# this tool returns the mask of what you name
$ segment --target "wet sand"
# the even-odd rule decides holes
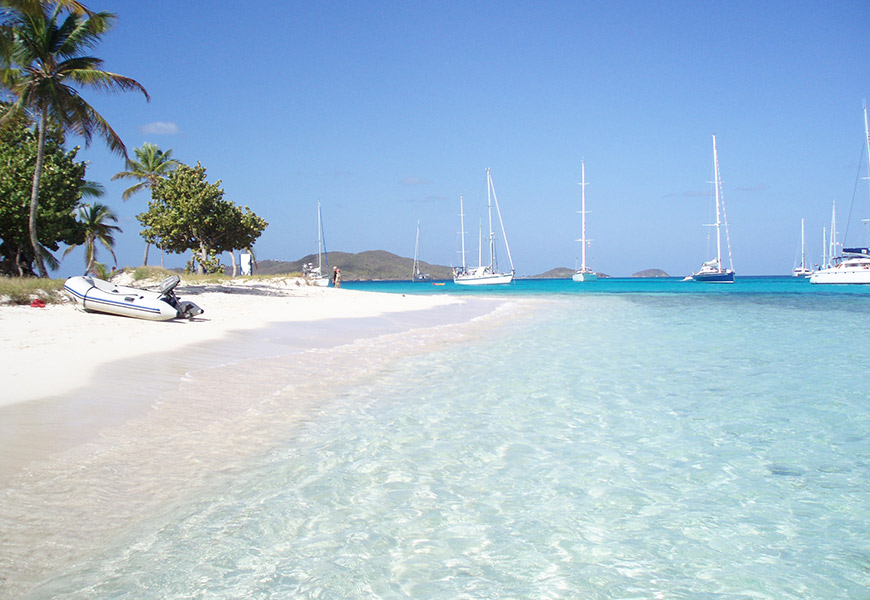
[[[291,287],[285,290],[235,291],[189,290],[183,295],[206,309],[200,321],[157,323],[81,312],[67,305],[45,309],[0,307],[1,356],[13,374],[0,406],[0,563],[0,598],[22,596],[47,576],[58,576],[75,557],[102,550],[121,532],[133,528],[267,450],[305,420],[307,412],[398,358],[447,344],[463,343],[505,307],[504,300],[465,300],[443,296],[407,296],[343,290]],[[480,322],[480,327],[457,326],[471,321]]]

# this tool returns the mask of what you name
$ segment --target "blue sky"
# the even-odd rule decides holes
[[[152,96],[86,94],[131,149],[151,141],[188,164],[203,163],[212,182],[221,180],[227,199],[248,207],[271,223],[254,248],[259,259],[295,260],[316,250],[316,201],[322,202],[328,250],[352,252],[381,249],[412,257],[417,219],[421,221],[423,258],[432,264],[458,264],[459,194],[465,198],[468,231],[475,231],[485,208],[485,168],[491,168],[518,275],[533,275],[558,266],[575,268],[579,255],[580,161],[586,160],[590,266],[616,277],[655,267],[680,276],[697,269],[707,256],[706,227],[711,218],[712,134],[716,134],[737,275],[789,273],[799,250],[801,217],[806,218],[809,256],[819,261],[823,226],[830,225],[831,202],[837,200],[841,234],[855,196],[847,244],[868,243],[860,218],[870,218],[870,190],[857,176],[866,176],[862,100],[870,96],[869,4],[865,1],[811,2],[289,2],[259,3],[247,13],[237,2],[120,1],[88,6],[117,13],[117,25],[95,52],[110,70],[138,79]],[[135,215],[147,208],[147,192],[121,202],[126,183],[109,181],[125,165],[96,141],[79,155],[91,162],[87,176],[107,186],[105,201],[119,213],[123,230],[116,249],[122,265],[140,265],[144,248]],[[84,259],[72,253],[57,274],[78,274]],[[189,257],[167,256],[167,266],[182,266]]]

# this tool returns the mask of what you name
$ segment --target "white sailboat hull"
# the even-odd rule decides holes
[[[330,283],[330,278],[326,276],[321,276],[323,277],[318,277],[310,279],[309,283],[315,286],[322,287],[329,287]]]
[[[810,283],[815,284],[870,284],[870,259],[862,258],[858,259],[846,260],[832,267],[821,270],[814,273],[810,276]]]
[[[597,273],[586,271],[588,272],[577,271],[572,277],[573,282],[584,282],[597,281],[598,277]]]
[[[513,278],[513,273],[498,273],[482,272],[477,270],[466,273],[454,275],[454,283],[458,285],[489,285],[510,284]]]

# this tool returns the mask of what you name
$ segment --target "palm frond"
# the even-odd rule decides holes
[[[83,197],[91,197],[96,198],[105,196],[105,188],[101,183],[94,181],[86,180],[81,187],[80,191]]]
[[[40,254],[42,259],[49,269],[54,270],[58,270],[60,263],[43,244],[39,244]]]
[[[59,8],[63,8],[79,15],[85,15],[93,13],[85,5],[76,0],[0,0],[0,7],[10,8],[19,12],[24,13],[42,12],[47,7],[55,3]]]

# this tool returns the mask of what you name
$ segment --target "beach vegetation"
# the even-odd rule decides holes
[[[0,241],[0,274],[16,276],[34,276],[34,254],[30,234],[31,182],[38,149],[37,135],[29,126],[27,119],[22,117],[6,123],[0,130]],[[39,203],[37,209],[37,222],[40,233],[40,244],[43,260],[53,269],[58,264],[50,252],[58,251],[60,243],[72,245],[84,243],[84,227],[75,219],[75,212],[84,194],[97,195],[100,187],[85,179],[86,162],[76,160],[78,146],[68,151],[64,150],[62,133],[55,130],[46,132],[43,151],[44,174],[41,178]],[[0,110],[9,108],[6,104]]]
[[[153,189],[157,181],[165,178],[181,163],[172,157],[172,149],[162,151],[156,144],[144,143],[141,148],[134,148],[135,160],[128,159],[126,165],[127,169],[114,175],[111,180],[128,179],[137,180],[137,183],[126,189],[121,196],[125,202],[134,194],[145,189]],[[147,265],[150,243],[146,241],[143,263],[143,266]]]
[[[98,202],[91,204],[85,204],[77,208],[79,222],[84,230],[84,240],[82,244],[85,250],[85,274],[95,273],[94,268],[96,261],[98,244],[103,246],[111,253],[114,260],[115,267],[117,267],[117,258],[113,250],[115,243],[114,232],[121,232],[121,228],[112,224],[118,222],[117,215],[107,206]],[[79,244],[73,244],[65,251],[64,257],[80,245]]]
[[[68,132],[81,136],[87,146],[95,134],[103,139],[111,150],[126,157],[126,149],[121,139],[100,113],[83,98],[78,88],[115,92],[126,91],[141,91],[148,100],[146,89],[132,78],[102,70],[103,61],[87,54],[112,27],[115,17],[111,13],[86,11],[80,3],[6,0],[0,27],[0,84],[14,95],[15,100],[0,118],[0,126],[20,120],[25,114],[34,122],[37,141],[36,161],[33,167],[28,229],[34,262],[41,277],[47,277],[45,243],[39,236],[38,208],[41,197],[40,190],[45,170],[45,149],[49,140],[49,131]]]
[[[63,303],[66,298],[62,292],[64,283],[64,279],[51,279],[45,278],[39,279],[31,277],[0,277],[0,304],[28,305],[35,299],[39,299],[48,304]]]
[[[178,274],[173,271],[159,267],[142,266],[133,269],[127,268],[123,269],[122,272],[127,272],[132,271],[131,275],[134,282],[138,281],[158,279],[162,280],[171,275]]]
[[[213,184],[207,181],[205,168],[198,163],[193,167],[181,164],[165,178],[157,181],[152,189],[152,199],[149,203],[147,211],[136,216],[143,227],[142,236],[149,242],[168,252],[180,254],[191,250],[192,258],[186,271],[200,274],[223,271],[217,258],[219,254],[252,247],[268,224],[246,206],[242,208],[223,198],[224,191],[220,186],[220,180]]]
[[[94,262],[89,272],[97,278],[108,281],[116,270],[114,268],[110,269],[105,263],[100,263]]]

